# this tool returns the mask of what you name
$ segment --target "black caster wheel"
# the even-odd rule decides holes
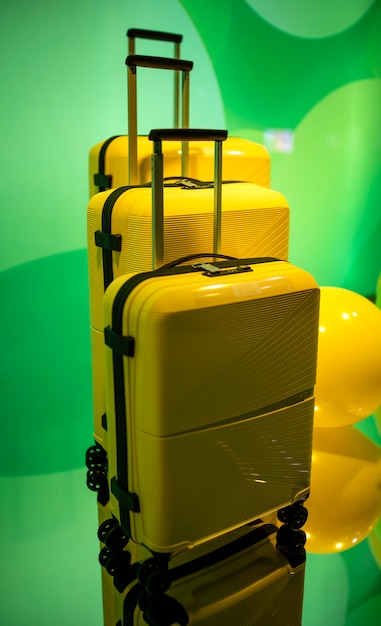
[[[104,536],[104,542],[107,547],[111,550],[117,551],[122,549],[128,544],[129,538],[124,532],[121,527],[117,522],[115,525],[111,526]]]
[[[171,585],[171,577],[168,569],[161,566],[156,559],[152,558],[142,563],[137,574],[137,579],[149,594],[156,595],[165,593]]]
[[[118,526],[118,524],[117,520],[113,518],[109,518],[100,524],[97,535],[98,535],[98,539],[103,543],[105,543],[105,538],[107,534],[110,530],[116,526]],[[106,546],[111,549],[113,549],[109,546]]]
[[[120,551],[116,552],[109,551],[110,553],[105,563],[106,570],[111,576],[115,577],[122,578],[126,576],[131,562],[131,556],[129,552]]]
[[[106,567],[106,563],[111,554],[111,551],[107,548],[105,547],[101,549],[98,559],[100,564],[102,567]]]
[[[292,529],[289,525],[285,524],[278,530],[276,539],[277,543],[277,547],[283,552],[290,554],[300,554],[304,553],[304,547],[306,543],[306,535],[304,531],[300,530],[296,530]]]
[[[86,466],[90,469],[91,466],[98,465],[105,466],[107,459],[107,455],[104,449],[100,445],[96,444],[88,448],[86,452],[85,458]]]
[[[86,480],[87,487],[92,491],[98,492],[104,489],[107,484],[107,474],[105,469],[92,469],[88,470]]]
[[[277,512],[277,515],[280,522],[287,524],[294,530],[298,530],[302,528],[306,522],[308,518],[308,510],[304,506],[302,502],[297,502],[292,505],[285,507]]]

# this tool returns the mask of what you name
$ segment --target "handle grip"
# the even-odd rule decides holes
[[[182,43],[183,36],[179,34],[171,33],[160,31],[151,30],[135,28],[127,29],[127,37],[131,39],[140,38],[144,39],[148,39],[162,41],[166,41],[176,43]]]
[[[185,129],[181,128],[179,129],[176,128],[172,129],[152,129],[149,134],[149,139],[154,142],[159,141],[225,141],[228,134],[228,130],[200,129]]]
[[[202,259],[208,258],[212,257],[214,259],[233,260],[237,260],[236,257],[231,256],[222,254],[206,253],[194,254],[188,255],[175,260],[161,266],[160,269],[163,270],[174,268],[187,262]]]
[[[179,59],[163,57],[158,57],[143,55],[129,55],[126,59],[125,64],[133,70],[135,67],[142,67],[158,69],[163,69],[183,71],[188,72],[192,70],[193,66],[193,62]]]
[[[180,129],[154,129],[149,132],[149,139],[153,142],[152,165],[152,248],[153,270],[163,265],[164,253],[164,220],[163,207],[164,203],[163,184],[163,162],[162,141],[183,141],[183,148],[189,141],[213,141],[215,145],[214,160],[214,214],[213,237],[213,254],[219,254],[221,242],[221,227],[222,215],[221,211],[222,193],[222,143],[227,137],[227,130],[195,129],[184,128]]]

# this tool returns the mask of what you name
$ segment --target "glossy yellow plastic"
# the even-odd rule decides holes
[[[263,145],[246,139],[235,137],[229,137],[223,143],[223,179],[252,182],[269,188],[270,182],[270,156],[268,150]],[[112,189],[128,184],[128,137],[124,135],[116,138],[110,143],[106,151],[105,173],[112,176]],[[209,142],[192,142],[189,146],[189,167],[188,176],[207,181],[212,181],[214,177],[213,164],[213,145]],[[151,182],[151,165],[152,143],[147,136],[138,136],[138,171],[140,184]],[[181,142],[163,142],[164,162],[164,176],[181,176]],[[89,155],[89,185],[90,197],[96,194],[99,188],[94,185],[94,174],[98,173],[99,152],[104,142],[101,142],[91,148]]]
[[[353,547],[366,538],[374,528],[381,515],[381,448],[351,425],[339,428],[315,429],[314,433],[311,478],[311,493],[306,505],[309,513],[307,522],[303,529],[307,534],[306,550],[315,553],[336,553]],[[334,416],[333,421],[339,421]]]
[[[318,360],[317,369],[315,420],[315,427],[338,427],[352,424],[372,414],[381,404],[381,310],[366,298],[352,291],[334,287],[321,287]]]

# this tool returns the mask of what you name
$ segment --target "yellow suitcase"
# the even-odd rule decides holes
[[[106,288],[113,279],[128,272],[149,270],[153,267],[152,250],[152,214],[154,202],[163,204],[162,197],[155,198],[151,187],[136,188],[123,187],[97,194],[89,201],[87,218],[88,228],[88,253],[94,411],[95,440],[107,450],[107,426],[104,415],[102,298]],[[271,256],[286,260],[288,254],[289,224],[289,206],[282,193],[251,183],[231,183],[222,185],[222,230],[220,250],[224,254],[239,257]],[[185,255],[213,250],[213,217],[215,197],[215,190],[210,187],[189,187],[181,179],[179,186],[165,187],[165,209],[164,224],[166,247],[162,262],[167,262]],[[168,137],[180,141],[184,134],[183,130],[173,130]],[[210,131],[197,131],[203,141],[210,137]],[[196,136],[191,129],[186,136],[192,138]],[[217,137],[227,137],[225,131]],[[161,168],[159,176],[162,182],[163,172]],[[161,187],[158,181],[156,188]]]
[[[147,136],[138,135],[137,104],[137,67],[153,68],[173,71],[175,78],[174,126],[178,128],[180,116],[179,106],[181,90],[181,127],[189,127],[189,75],[194,63],[179,59],[179,47],[175,48],[175,58],[134,55],[134,48],[131,43],[135,39],[130,37],[130,52],[126,60],[128,71],[128,123],[129,135],[116,135],[98,143],[91,148],[89,154],[89,185],[90,197],[99,192],[129,184],[133,185],[148,183],[151,179],[151,144]],[[270,182],[270,155],[263,145],[237,137],[229,137],[223,146],[223,179],[242,180],[269,187]],[[192,145],[190,151],[183,152],[184,147],[181,142],[166,144],[162,147],[166,156],[164,176],[168,177],[182,173],[197,179],[209,180],[213,179],[213,152],[209,144],[197,142]],[[140,31],[132,28],[129,32],[150,33],[158,39],[177,42],[181,36],[157,31]]]
[[[127,534],[154,553],[174,553],[188,549],[307,496],[309,492],[318,328],[319,290],[315,281],[308,273],[284,261],[252,260],[206,263],[201,269],[190,266],[123,276],[115,279],[106,292],[104,301],[106,410],[108,427],[108,473],[111,489],[110,510]]]
[[[131,583],[123,594],[118,594],[115,611],[118,626],[142,626],[146,624],[157,626],[166,626],[173,624],[184,626],[222,626],[220,624],[246,626],[301,626],[306,552],[301,550],[298,559],[291,564],[286,556],[276,548],[277,527],[270,524],[264,524],[255,528],[245,527],[231,533],[223,540],[212,541],[207,551],[198,549],[191,562],[187,554],[183,562],[170,569],[173,583],[168,593],[156,595],[146,594],[143,586],[137,582]]]

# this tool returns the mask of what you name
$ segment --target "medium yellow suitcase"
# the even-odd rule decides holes
[[[123,187],[97,194],[89,201],[87,217],[89,281],[95,438],[107,451],[107,426],[104,409],[102,300],[105,289],[113,279],[128,272],[150,270],[153,266],[152,214],[158,204],[158,210],[162,212],[163,197],[149,187],[136,188]],[[251,183],[229,183],[222,185],[222,230],[220,248],[222,254],[239,257],[271,256],[287,260],[289,233],[289,206],[282,193]],[[213,247],[213,217],[217,187],[202,186],[180,179],[179,185],[164,188],[165,205],[164,226],[166,245],[161,264],[188,254],[194,254],[211,251]],[[204,142],[210,138],[210,131],[195,131],[172,130],[167,141],[181,141],[183,137],[200,139]],[[161,154],[159,178],[155,190],[162,186],[163,168]],[[225,139],[226,130],[216,136]]]
[[[190,562],[188,554],[181,564],[170,569],[173,583],[168,593],[159,595],[146,594],[142,585],[135,581],[122,594],[118,594],[115,611],[118,626],[142,626],[146,624],[160,626],[175,624],[182,626],[219,626],[223,624],[245,626],[300,626],[302,617],[305,565],[305,551],[301,550],[299,559],[291,564],[285,555],[276,548],[277,527],[270,524],[264,524],[255,528],[245,527],[231,533],[222,540],[212,541],[207,550],[195,549],[194,559]]]

